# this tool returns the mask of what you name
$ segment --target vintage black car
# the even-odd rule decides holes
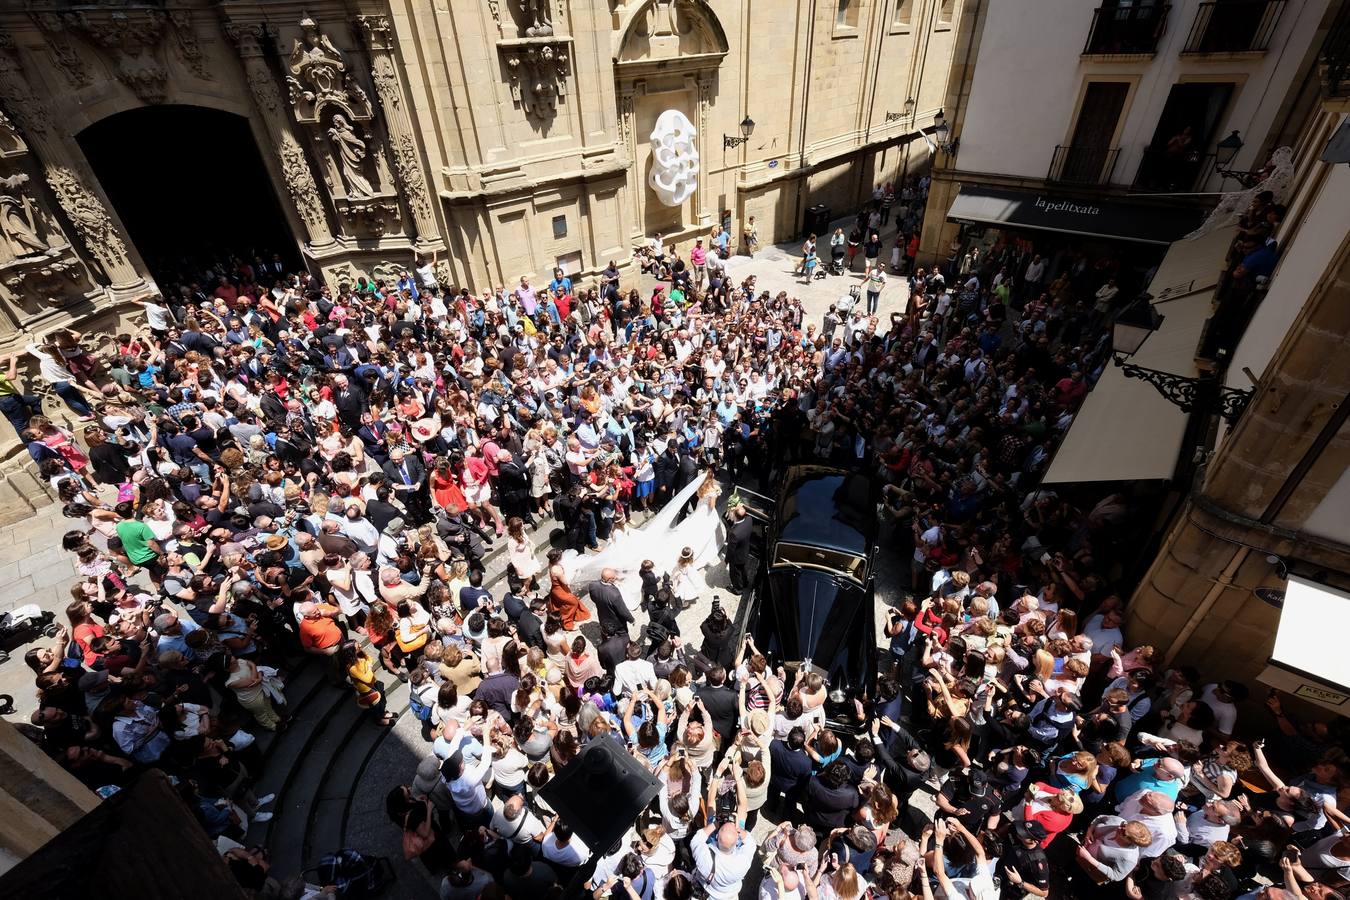
[[[874,559],[877,531],[875,481],[863,474],[820,465],[798,465],[787,470],[775,500],[737,487],[736,492],[755,518],[764,523],[764,544],[751,596],[742,609],[742,623],[773,665],[783,665],[791,682],[812,670],[827,679],[826,717],[832,727],[856,733],[864,727],[857,705],[866,703],[874,691],[878,663],[874,602]]]

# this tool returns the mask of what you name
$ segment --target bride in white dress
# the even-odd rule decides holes
[[[682,551],[687,548],[692,551],[693,562],[679,567],[681,579],[686,583],[683,592],[676,588],[678,594],[693,599],[707,587],[702,572],[709,566],[718,562],[725,539],[725,529],[716,504],[722,490],[708,469],[677,494],[642,529],[628,529],[622,538],[595,555],[587,557],[568,551],[561,561],[568,575],[571,588],[578,594],[606,568],[613,568],[619,573],[618,586],[630,609],[636,611],[641,604],[641,584],[639,569],[644,560],[651,559],[657,573],[671,573],[673,588]],[[688,503],[696,497],[697,503],[695,510],[676,525],[675,520]]]

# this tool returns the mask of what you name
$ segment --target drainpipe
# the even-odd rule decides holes
[[[806,170],[806,145],[811,86],[811,78],[814,56],[814,37],[817,8],[817,0],[811,0],[807,34],[807,48],[806,69],[803,86],[802,110],[799,130],[798,169]],[[796,209],[792,226],[792,233],[795,239],[798,226],[802,219],[803,205],[807,191],[806,179],[810,177],[808,172],[797,179],[798,187]]]

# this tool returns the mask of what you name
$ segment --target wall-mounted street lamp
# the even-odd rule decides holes
[[[944,111],[940,109],[934,116],[934,134],[939,151],[950,156],[955,156],[959,148],[959,138],[949,140],[950,134],[950,128],[946,122]]]
[[[1215,155],[1215,170],[1225,181],[1230,178],[1237,180],[1245,187],[1250,187],[1256,184],[1259,179],[1260,170],[1252,171],[1234,170],[1229,167],[1244,144],[1238,131],[1234,130],[1225,138],[1216,144]]]
[[[724,149],[730,149],[745,143],[750,139],[755,127],[755,122],[747,115],[739,125],[741,136],[739,137],[724,135]]]
[[[1253,395],[1254,389],[1242,390],[1221,385],[1212,372],[1193,378],[1140,366],[1130,362],[1151,334],[1159,328],[1164,318],[1151,303],[1152,297],[1145,293],[1118,315],[1112,327],[1112,354],[1114,363],[1126,378],[1139,378],[1151,384],[1166,400],[1186,412],[1195,411],[1205,415],[1217,413],[1231,425],[1236,423]]]

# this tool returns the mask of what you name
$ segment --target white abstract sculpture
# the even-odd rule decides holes
[[[696,129],[684,114],[676,110],[666,110],[658,118],[650,137],[653,154],[653,164],[648,183],[663,205],[673,207],[682,205],[696,191],[699,168],[699,158],[695,145]]]

